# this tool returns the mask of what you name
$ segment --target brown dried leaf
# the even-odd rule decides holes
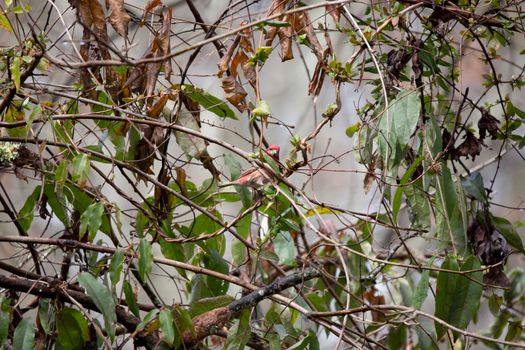
[[[101,40],[107,40],[107,33],[106,26],[105,17],[103,9],[98,0],[85,0],[79,2],[78,13],[80,17],[81,22],[88,28],[93,27],[93,31],[97,38]]]
[[[167,94],[163,94],[159,99],[152,107],[148,109],[147,114],[150,118],[154,118],[158,119],[159,116],[167,102],[169,97]]]
[[[248,57],[244,51],[239,50],[236,55],[233,59],[231,63],[230,70],[232,76],[236,79],[238,72],[238,66],[240,65],[243,72],[244,76],[249,82],[253,86],[255,86],[256,80],[256,71],[254,66],[250,62]]]
[[[493,116],[484,108],[481,108],[482,116],[478,122],[478,126],[480,138],[481,142],[485,139],[487,130],[493,140],[497,138],[498,132],[498,127],[499,121]]]
[[[238,34],[240,38],[239,45],[240,49],[241,49],[248,53],[254,53],[254,50],[250,39],[252,38],[252,30],[249,28],[247,28],[243,30]],[[244,20],[241,24],[241,27],[249,23],[245,21]]]
[[[288,0],[273,0],[266,14],[266,17],[272,16],[285,11]],[[268,28],[265,36],[266,42],[266,46],[271,46],[272,43],[274,39],[279,31],[280,27],[273,27],[273,26]],[[277,19],[279,20],[283,19],[281,17]]]
[[[368,170],[363,181],[365,194],[369,191],[373,183],[376,178],[375,169],[375,164],[376,162],[375,157],[370,163],[368,167]]]
[[[176,170],[176,181],[180,189],[182,194],[186,197],[188,196],[186,187],[185,185],[187,176],[185,170],[181,167],[177,167]]]
[[[492,227],[474,220],[467,230],[467,236],[475,254],[480,258],[483,264],[489,265],[493,265],[501,262],[510,254],[511,250],[507,244],[503,236]]]
[[[159,146],[163,143],[165,139],[165,135],[164,128],[155,126],[156,127],[148,126],[143,129],[143,138],[150,142],[149,143],[158,147]]]
[[[134,92],[143,93],[149,97],[153,96],[158,77],[162,66],[162,62],[154,62],[146,64],[137,65],[131,73],[124,87],[130,87]],[[170,35],[171,19],[172,13],[170,8],[164,6],[163,9],[162,16],[163,20],[161,29],[154,38],[146,51],[141,58],[142,59],[161,57],[169,54],[170,50]],[[171,73],[171,64],[169,58],[165,63],[165,75],[168,80]]]
[[[502,288],[509,288],[511,284],[510,280],[508,278],[504,272],[502,266],[498,266],[496,267],[490,268],[488,272],[487,273],[483,275],[483,283],[487,285],[498,286]]]
[[[138,142],[135,148],[134,157],[135,163],[135,167],[141,170],[147,174],[154,174],[152,169],[154,161],[154,155],[155,149],[152,143],[144,137]],[[139,179],[146,181],[145,177],[138,175]]]
[[[284,27],[279,28],[278,34],[280,42],[281,50],[281,58],[282,62],[293,59],[292,44],[293,28],[290,26]],[[288,21],[288,16],[285,16],[284,21]]]
[[[341,12],[341,5],[326,5],[326,12],[330,14],[333,19],[334,19],[335,23],[339,23],[340,22]]]
[[[244,99],[247,95],[247,93],[239,82],[232,76],[224,76],[222,79],[222,87],[226,95],[226,99],[240,111],[241,113],[245,111],[247,107],[244,103]]]
[[[246,60],[242,61],[241,66],[244,76],[252,86],[255,89],[257,77],[256,71],[254,65],[253,66],[246,56]]]
[[[474,136],[472,132],[468,131],[465,136],[465,140],[456,148],[455,153],[455,157],[466,157],[471,156],[474,161],[475,157],[479,155],[481,151],[482,146],[480,141]]]
[[[305,34],[310,43],[312,49],[314,53],[318,58],[320,60],[322,60],[322,56],[323,50],[321,45],[315,33],[307,12],[305,11],[294,14],[293,19],[293,27],[294,31],[298,34]]]
[[[154,10],[157,6],[161,5],[161,1],[159,0],[149,0],[144,9],[144,12],[141,21],[141,25],[143,24],[147,15]]]
[[[233,43],[228,49],[227,53],[221,58],[218,64],[219,69],[218,76],[220,78],[222,77],[224,73],[228,71],[233,55],[234,52],[238,45],[240,41],[240,37],[238,36],[237,36]]]
[[[160,44],[159,45],[161,51],[161,55],[165,56],[170,54],[170,35],[172,15],[172,9],[165,6],[162,12],[162,28],[159,37]],[[164,62],[164,71],[165,79],[170,80],[171,72],[172,74],[171,60],[169,59]]]
[[[128,24],[131,18],[125,10],[124,7],[124,0],[106,0],[106,8],[110,10],[109,21],[112,26],[122,37],[126,37],[128,29]]]
[[[309,83],[308,92],[309,95],[317,96],[319,95],[323,85],[326,72],[324,68],[325,65],[324,60],[319,60],[321,61],[318,61],[314,70],[314,73]]]
[[[105,60],[111,59],[111,55],[107,46],[109,39],[107,33],[107,28],[105,18],[104,11],[98,0],[86,0],[82,1],[69,1],[77,10],[77,16],[79,21],[83,24],[84,28],[80,52],[84,60],[97,60],[101,58]],[[100,74],[100,67],[96,66],[90,69],[84,67],[81,72],[81,81],[84,87],[84,91],[90,94],[91,97],[95,98],[95,93],[92,89],[91,74],[97,79],[102,80]],[[118,80],[112,67],[104,67],[105,77],[105,81],[109,92],[113,99],[117,99],[119,88]],[[93,44],[91,38],[93,32],[97,46],[96,50],[92,50]]]

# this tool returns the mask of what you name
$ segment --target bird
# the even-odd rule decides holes
[[[272,172],[264,168],[257,166],[252,166],[241,174],[236,180],[224,183],[219,185],[219,187],[225,187],[235,185],[255,188],[259,188],[271,182],[274,176]],[[279,158],[280,146],[271,143],[265,151],[268,155],[272,157],[278,164]]]

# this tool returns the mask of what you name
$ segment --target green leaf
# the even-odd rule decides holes
[[[78,278],[78,281],[93,301],[102,314],[105,322],[105,328],[112,342],[115,340],[115,328],[116,317],[115,308],[116,306],[112,294],[108,288],[100,283],[88,272],[81,272]]]
[[[429,200],[428,195],[423,189],[423,180],[421,179],[415,183],[411,186],[407,187],[404,191],[405,196],[409,211],[409,219],[412,227],[418,229],[429,230],[430,226],[431,213],[430,212],[430,204]]]
[[[174,320],[172,315],[171,310],[164,309],[159,312],[159,317],[160,328],[162,332],[162,337],[167,344],[171,346],[173,345],[175,338]]]
[[[289,232],[285,231],[276,235],[275,239],[273,241],[275,253],[279,256],[279,261],[283,264],[289,266],[296,266],[297,249],[294,241],[291,236]]]
[[[500,217],[492,216],[492,222],[497,231],[502,234],[508,243],[514,248],[518,250],[523,253],[525,252],[521,238],[518,233],[515,229],[513,225],[507,219]]]
[[[75,309],[69,308],[66,307],[59,312],[56,317],[56,325],[58,333],[57,339],[59,343],[64,350],[70,350],[81,349],[89,338],[88,324],[81,312]]]
[[[205,254],[203,258],[204,266],[209,269],[222,273],[227,274],[229,273],[229,266],[225,259],[220,255],[216,249],[212,248]],[[221,279],[216,278],[211,276],[205,276],[205,281],[210,293],[209,297],[213,297],[223,295],[228,291],[229,283]]]
[[[391,327],[387,337],[388,348],[392,350],[397,350],[403,348],[406,343],[407,337],[407,330],[405,325],[401,325],[396,327]]]
[[[33,213],[36,205],[40,197],[42,191],[40,186],[41,185],[37,186],[29,197],[27,197],[26,201],[23,206],[20,210],[17,220],[24,231],[26,232],[30,227],[34,217]]]
[[[153,256],[151,243],[147,239],[141,238],[139,245],[139,250],[138,255],[139,253],[138,264],[139,274],[142,281],[145,282],[147,275],[151,272],[153,264]]]
[[[237,350],[244,349],[245,345],[249,339],[250,335],[250,310],[244,309],[241,313],[238,323],[236,322],[229,332],[225,349],[230,350]]]
[[[482,272],[478,271],[463,275],[440,271],[437,278],[435,313],[436,317],[460,329],[466,329],[479,307],[483,288],[482,284],[483,280]],[[481,265],[478,258],[474,256],[469,256],[461,267],[461,271],[480,269]],[[442,264],[442,268],[447,270],[460,271],[456,258],[448,256]],[[435,321],[435,326],[438,340],[443,336],[446,331],[445,327]]]
[[[481,202],[486,202],[488,199],[481,174],[477,171],[473,173],[466,177],[461,177],[461,183],[465,192],[470,196]]]
[[[275,27],[289,27],[290,25],[290,23],[283,21],[273,20],[270,20],[263,22],[263,24],[268,26]]]
[[[54,178],[55,182],[55,186],[54,188],[56,192],[58,192],[62,193],[65,184],[67,180],[68,174],[69,161],[67,159],[63,159],[59,164],[56,169]]]
[[[438,214],[442,216],[442,224],[439,228],[439,238],[441,242],[441,248],[446,248],[451,242],[454,253],[458,255],[465,255],[467,246],[466,229],[463,214],[460,205],[462,202],[457,193],[456,188],[449,169],[444,163],[441,170],[441,176],[436,175],[436,209]]]
[[[444,321],[448,322],[450,318],[451,310],[455,300],[455,296],[454,294],[457,289],[457,275],[445,272],[441,272],[438,274],[436,290],[435,316]],[[459,271],[459,266],[456,258],[448,256],[444,261],[441,266],[442,269],[457,271]],[[444,329],[442,325],[436,322],[435,325],[438,341],[443,336],[446,330]]]
[[[25,110],[22,106],[21,102],[16,100],[10,104],[7,110],[4,115],[3,121],[8,122],[17,122],[25,120]],[[26,124],[26,126],[22,126],[14,128],[9,128],[6,130],[9,136],[22,138],[26,137],[29,129]]]
[[[80,226],[79,230],[80,238],[82,238],[87,230],[88,234],[88,239],[91,243],[95,237],[102,223],[102,218],[104,211],[104,206],[101,202],[97,202],[88,206],[82,214],[80,218]]]
[[[224,155],[224,164],[230,173],[230,178],[233,180],[237,179],[241,173],[241,166],[237,159],[229,154]],[[234,186],[235,190],[239,195],[241,199],[242,205],[246,208],[250,207],[251,201],[251,195],[249,189],[243,186]]]
[[[67,205],[66,201],[66,197],[64,194],[56,192],[52,184],[46,184],[44,187],[44,192],[47,197],[47,201],[53,212],[60,221],[65,225],[69,225],[69,217],[66,211]]]
[[[521,323],[521,320],[517,321],[509,322],[508,329],[505,339],[505,341],[513,341],[518,338],[521,334],[523,329],[523,327]]]
[[[500,309],[503,302],[503,297],[496,294],[492,294],[489,298],[488,306],[490,311],[494,317],[497,317],[500,312]]]
[[[135,331],[138,332],[142,331],[142,330],[156,318],[159,311],[158,309],[153,309],[147,313],[137,327]]]
[[[14,331],[13,342],[13,350],[33,350],[35,346],[35,329],[32,319],[23,319],[18,325]]]
[[[346,134],[349,138],[353,137],[354,134],[360,130],[361,126],[362,125],[358,122],[347,128],[345,132]]]
[[[252,118],[261,117],[263,118],[269,116],[271,113],[269,105],[266,101],[262,100],[258,100],[256,104],[256,108],[252,110]]]
[[[399,159],[398,149],[403,150],[407,144],[411,136],[414,132],[419,120],[420,112],[421,108],[417,91],[402,90],[394,101],[391,102],[389,109],[385,111],[378,125],[379,131],[378,140],[380,153],[385,161]]]
[[[126,303],[127,304],[129,309],[136,317],[140,317],[140,310],[137,303],[135,295],[133,292],[133,289],[130,283],[126,280],[124,280],[123,285],[123,290],[125,295]]]
[[[114,254],[111,260],[109,267],[109,273],[111,282],[114,287],[118,284],[123,267],[123,263],[125,258],[124,252],[120,249],[117,249]]]
[[[66,189],[65,194],[70,203],[72,203],[74,208],[82,214],[95,199],[91,196],[86,193],[88,192],[83,191],[76,186],[72,185],[66,185]],[[99,226],[100,231],[111,237],[111,231],[109,221],[107,215],[103,215],[100,227]],[[66,221],[66,225],[69,225],[69,221]],[[67,220],[69,220],[66,215]]]
[[[429,278],[430,270],[426,269],[421,274],[420,279],[414,291],[412,303],[412,307],[419,310],[426,298],[428,293],[429,283]],[[435,259],[434,257],[429,260],[428,265],[431,268]]]
[[[50,310],[50,299],[44,298],[39,299],[38,318],[38,322],[46,335],[49,335],[52,329],[52,325],[54,324],[55,320],[55,313],[53,309]]]
[[[222,118],[229,118],[237,120],[235,114],[228,106],[225,102],[214,96],[202,90],[191,85],[186,84],[181,86],[181,90],[188,96],[198,103],[204,108]]]
[[[392,214],[395,221],[397,222],[397,217],[401,206],[402,196],[403,192],[405,191],[406,185],[410,180],[413,173],[424,159],[424,157],[418,157],[410,166],[405,173],[402,178],[398,187],[397,188],[392,201]]]
[[[188,311],[192,318],[217,308],[226,306],[230,304],[230,303],[236,299],[228,295],[222,295],[220,296],[207,298],[203,298],[191,303],[190,307]]]
[[[0,300],[0,348],[2,348],[4,343],[7,338],[9,334],[9,328],[11,317],[12,310],[11,305],[11,300],[8,298],[3,298],[3,296]]]
[[[10,66],[11,77],[15,86],[17,91],[20,89],[21,79],[20,64],[21,66],[21,59],[18,55],[12,59]]]
[[[286,350],[296,350],[311,349],[312,347],[312,338],[316,339],[315,334],[309,333],[309,335],[298,341],[298,342],[291,346],[286,348]]]
[[[105,154],[101,145],[97,144],[98,145],[89,145],[85,147],[85,148],[98,153],[103,154]],[[92,157],[92,161],[96,161],[102,163],[108,164],[112,163],[108,160],[94,155]]]
[[[189,157],[194,158],[198,158],[206,152],[206,143],[204,139],[188,133],[184,132],[175,131],[175,134],[177,143],[181,148]],[[192,113],[183,108],[177,116],[176,124],[192,130],[200,132],[201,130],[199,123],[195,118]]]
[[[161,238],[159,241],[160,246],[162,254],[165,257],[172,260],[184,262],[187,261],[186,257],[184,253],[184,248],[181,244],[173,242],[167,242],[166,240]]]
[[[420,309],[423,303],[427,296],[428,291],[429,275],[429,270],[424,270],[421,275],[421,277],[415,289],[412,303],[412,307],[415,309]]]
[[[439,350],[438,346],[437,348],[436,335],[434,329],[430,320],[422,319],[420,318],[418,321],[419,324],[416,328],[416,333],[418,337],[419,345],[419,349],[428,349]]]
[[[72,165],[72,180],[78,184],[82,189],[86,183],[89,176],[90,170],[90,163],[89,158],[87,154],[82,153],[74,157]]]
[[[253,65],[260,64],[258,65],[263,65],[269,57],[269,56],[272,51],[272,47],[264,46],[258,48],[252,58],[250,58],[249,62]]]
[[[181,307],[176,305],[174,305],[172,309],[172,313],[177,334],[174,345],[175,345],[175,348],[179,348],[183,347],[181,343],[182,334],[187,331],[193,336],[197,335],[194,326],[193,328],[192,320],[188,311]]]

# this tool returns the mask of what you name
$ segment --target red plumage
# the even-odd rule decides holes
[[[272,172],[264,168],[252,166],[241,174],[236,180],[219,185],[222,187],[233,185],[245,186],[252,187],[261,187],[271,182],[273,176],[274,176]],[[279,162],[279,157],[280,147],[274,144],[272,144],[266,149],[266,153],[272,157],[275,161]]]

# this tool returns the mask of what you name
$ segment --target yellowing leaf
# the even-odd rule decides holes
[[[0,28],[2,28],[7,31],[11,33],[13,32],[13,30],[12,28],[9,20],[3,11],[0,11]]]
[[[337,210],[334,210],[329,208],[318,206],[317,206],[313,209],[308,210],[305,214],[306,217],[310,217],[316,215],[338,214],[342,214],[342,212]]]
[[[11,76],[14,84],[17,90],[17,92],[20,88],[21,80],[20,66],[21,62],[21,58],[17,56],[18,57],[13,58],[10,67]]]

